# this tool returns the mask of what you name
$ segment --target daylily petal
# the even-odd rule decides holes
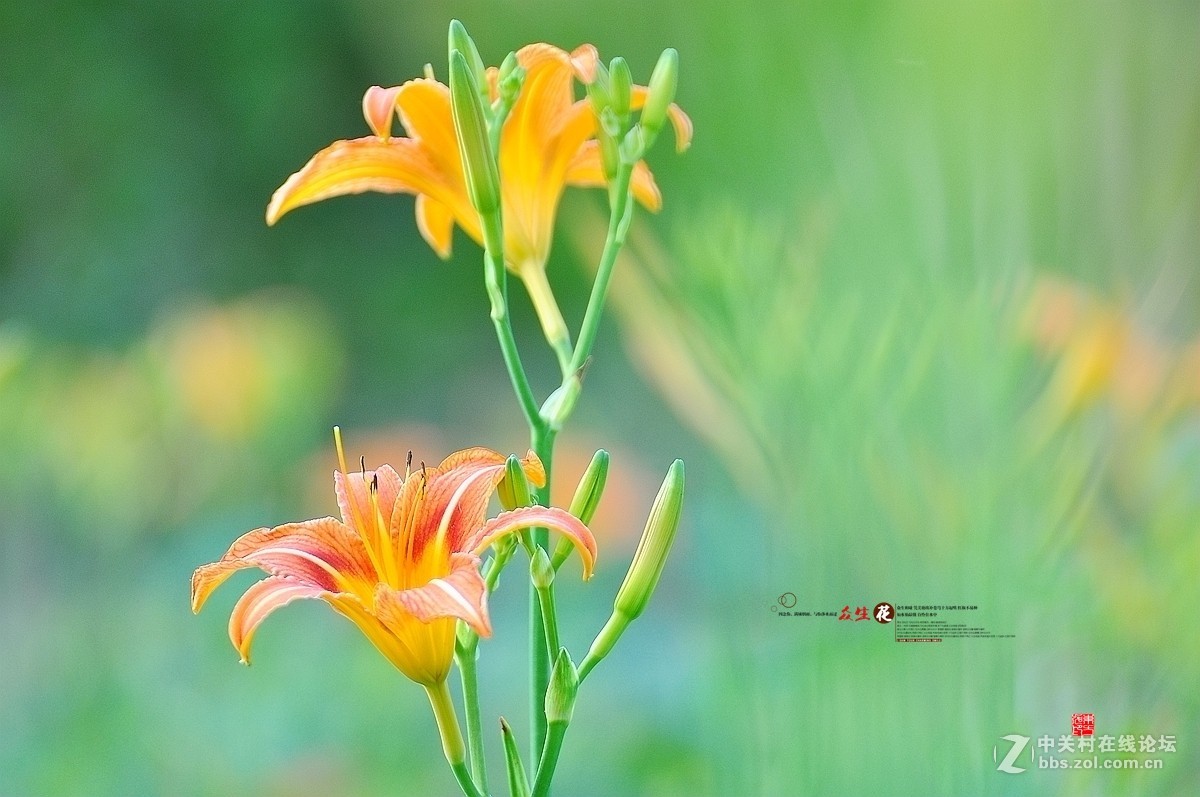
[[[480,558],[471,554],[454,554],[451,558],[451,573],[441,578],[434,578],[422,586],[405,590],[396,590],[382,584],[376,589],[376,613],[385,625],[399,624],[407,614],[425,623],[441,618],[460,618],[481,636],[486,637],[492,635],[487,609],[486,585],[479,572]]]
[[[549,253],[554,216],[563,187],[562,175],[579,142],[572,137],[570,142],[560,135],[574,105],[573,90],[574,69],[569,53],[547,44],[533,44],[519,49],[516,57],[526,71],[524,84],[505,124],[501,139],[499,160],[505,205],[506,256],[510,266],[517,267],[527,260],[543,263]],[[578,124],[593,124],[589,118]]]
[[[485,447],[474,447],[456,452],[445,458],[439,465],[439,470],[445,472],[457,467],[472,466],[483,466],[491,464],[497,464],[504,465],[507,461],[507,457]],[[546,476],[544,466],[535,452],[531,448],[520,461],[528,479],[534,486],[541,487],[546,484]]]
[[[272,225],[284,214],[298,207],[332,197],[374,191],[389,193],[426,193],[438,198],[446,198],[450,189],[445,178],[424,149],[414,140],[403,138],[380,138],[372,136],[358,139],[338,141],[317,153],[303,168],[294,174],[274,193],[266,213],[267,224]]]
[[[570,59],[575,75],[583,84],[588,85],[594,82],[599,58],[597,49],[592,44],[583,44],[570,53]]]
[[[396,99],[402,87],[383,88],[379,86],[371,86],[365,93],[363,99],[363,112],[365,118],[375,135],[385,139],[390,137],[393,121],[396,117]]]
[[[416,199],[415,210],[417,227],[423,238],[441,259],[448,259],[452,252],[453,229],[456,217],[447,206],[425,194],[419,194]]]
[[[476,448],[463,451],[449,457],[431,474],[414,524],[413,539],[414,560],[422,558],[426,546],[432,541],[441,540],[441,550],[447,552],[458,551],[461,539],[482,525],[486,517],[487,505],[496,486],[503,477],[506,458],[486,448]]]
[[[436,467],[415,470],[405,482],[395,506],[390,525],[393,545],[397,551],[405,552],[411,543],[413,561],[422,560],[427,542],[436,538],[442,523],[446,522],[445,553],[459,550],[462,537],[483,523],[487,504],[492,492],[503,476],[506,457],[486,447],[476,447],[456,452],[447,457]],[[531,449],[520,462],[533,486],[544,486],[546,479],[544,466]]]
[[[555,46],[544,43],[533,43],[520,48],[516,53],[517,60],[526,71],[525,81],[513,109],[515,115],[519,110],[522,116],[548,114],[543,120],[551,123],[541,129],[546,130],[553,129],[553,115],[574,102],[572,82],[575,70],[571,54]],[[586,51],[579,50],[581,63],[587,59]]]
[[[479,554],[500,537],[524,528],[542,527],[558,531],[574,543],[581,557],[585,580],[591,577],[597,553],[596,541],[588,528],[577,518],[564,510],[552,507],[530,506],[505,512],[488,522],[474,534],[462,542],[461,549]]]
[[[229,623],[229,636],[244,665],[249,663],[249,653],[254,634],[258,627],[269,614],[295,600],[320,597],[326,594],[326,590],[285,577],[272,576],[257,582],[245,592],[234,606]]]
[[[402,123],[410,138],[419,142],[448,179],[460,185],[463,198],[468,197],[462,170],[462,163],[453,121],[450,94],[447,86],[435,80],[419,78],[407,82],[400,87],[397,99],[397,109]]]
[[[671,103],[668,107],[668,116],[675,130],[676,146],[676,151],[682,153],[690,147],[693,135],[693,125],[688,115],[675,103]],[[631,108],[635,110],[643,107],[648,94],[648,87],[636,85],[631,89]]]
[[[566,182],[570,185],[584,187],[605,187],[607,182],[603,169],[598,142],[593,140],[583,143],[566,174]],[[631,186],[636,200],[651,211],[656,212],[661,209],[662,201],[661,193],[651,172],[644,161],[639,161],[635,166],[631,176]]]
[[[371,498],[371,485],[377,479],[377,504],[386,528],[400,492],[402,480],[399,474],[390,465],[384,464],[379,469],[344,474],[340,471],[334,472],[335,491],[343,522],[362,533],[364,529],[364,522],[374,525],[376,510]]]
[[[274,576],[285,576],[318,589],[338,592],[362,590],[364,584],[372,584],[378,580],[361,540],[347,527],[331,517],[270,528],[262,528],[250,532],[237,539],[219,562],[202,566],[195,571],[192,578],[192,608],[197,613],[212,592],[235,571],[256,566]]]
[[[418,651],[405,640],[417,642],[407,636],[396,635],[369,609],[357,595],[333,594],[324,597],[326,601],[338,612],[353,622],[382,654],[407,677],[419,683],[432,684],[445,677],[452,655],[452,641],[450,650],[436,661]]]

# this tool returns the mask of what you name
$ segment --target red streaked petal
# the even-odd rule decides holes
[[[593,535],[582,521],[562,509],[551,507],[530,506],[505,512],[489,521],[476,533],[462,542],[461,549],[479,554],[500,537],[524,528],[543,527],[557,531],[572,541],[579,552],[583,564],[584,578],[589,579],[592,574],[597,554],[597,546]]]
[[[445,472],[460,467],[485,466],[490,465],[505,465],[508,457],[485,447],[474,447],[456,452],[448,456],[439,464],[438,471]],[[536,486],[540,487],[545,485],[546,476],[544,466],[535,452],[531,448],[520,461],[529,481]]]
[[[461,450],[448,455],[438,466],[438,471],[445,472],[460,467],[471,467],[504,464],[507,458],[503,455],[489,448],[478,446]]]
[[[274,611],[298,599],[316,598],[327,594],[325,590],[290,578],[273,576],[262,580],[253,585],[243,594],[234,607],[229,620],[229,635],[244,664],[249,664],[249,652],[255,632],[264,619]]]
[[[376,136],[387,139],[391,135],[392,123],[395,118],[396,106],[396,99],[401,90],[400,86],[385,88],[378,86],[371,86],[365,93],[362,101],[364,117]]]
[[[405,590],[396,590],[384,584],[378,585],[376,593],[376,613],[386,625],[402,626],[403,616],[410,615],[425,623],[441,618],[456,618],[464,621],[481,636],[488,637],[492,634],[487,608],[486,585],[479,572],[480,558],[471,554],[454,554],[451,558],[451,573],[444,577],[432,579],[423,586]]]
[[[414,545],[415,558],[420,558],[426,546],[433,540],[440,538],[444,540],[447,551],[458,551],[460,540],[481,526],[486,517],[488,503],[504,473],[504,457],[491,451],[495,459],[480,457],[474,460],[461,463],[443,471],[441,467],[430,478],[420,512],[416,519]]]
[[[217,562],[197,568],[192,577],[192,608],[197,613],[212,592],[235,571],[251,567],[258,567],[273,576],[285,576],[312,587],[332,591],[350,591],[364,584],[372,584],[378,580],[362,542],[350,529],[333,518],[324,518],[267,529],[263,528],[249,532],[236,540],[224,556]]]
[[[371,484],[374,479],[378,479],[378,507],[385,526],[391,515],[401,489],[402,477],[389,465],[385,464],[374,470],[345,474],[336,470],[334,476],[337,501],[345,524],[361,532],[363,522],[374,523],[372,517],[375,513],[375,508],[371,500]]]

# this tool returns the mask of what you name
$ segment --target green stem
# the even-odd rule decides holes
[[[457,646],[456,658],[461,680],[466,725],[467,743],[470,755],[471,773],[473,779],[485,794],[488,790],[488,782],[478,695],[476,656],[478,637],[473,634],[468,637],[471,643]]]
[[[467,769],[465,762],[465,749],[456,714],[447,684],[443,681],[425,687],[432,707],[442,741],[444,754],[466,797],[483,797]]]
[[[577,669],[578,682],[581,684],[590,672],[612,649],[618,639],[631,622],[630,618],[624,617],[621,613],[614,611],[594,641],[585,657]]]
[[[501,572],[507,564],[516,548],[516,545],[502,549],[503,550],[497,553],[491,565],[488,569],[484,576],[484,580],[486,588],[486,593],[490,596],[495,589]]]
[[[589,357],[597,335],[609,285],[617,255],[624,244],[633,209],[630,186],[633,165],[622,161],[614,178],[611,197],[610,220],[604,248],[581,327],[569,373],[574,373],[582,367]]]
[[[532,793],[532,797],[547,797],[550,791],[550,787],[567,727],[567,722],[552,722],[549,726],[545,744],[542,750],[535,777]]]
[[[559,638],[553,588],[553,582],[537,590],[538,600],[541,612],[548,660],[552,660],[559,650]]]
[[[465,763],[460,762],[460,764],[450,766],[462,790],[467,797],[485,797],[474,784]]]
[[[503,227],[500,212],[479,213],[484,240],[485,284],[491,307],[490,313],[509,375],[519,403],[531,429],[544,425],[539,413],[539,408],[522,364],[508,313],[507,274],[504,262]]]
[[[530,584],[530,643],[531,677],[530,702],[532,759],[536,759],[540,754],[546,738],[547,722],[544,712],[545,696],[550,675],[551,661],[538,591]],[[549,506],[553,451],[555,432],[547,427],[532,428],[531,445],[542,462],[546,473],[546,484],[536,490],[537,502],[543,506]],[[530,533],[535,544],[547,549],[549,537],[548,529],[536,528]]]

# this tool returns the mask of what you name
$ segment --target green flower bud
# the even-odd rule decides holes
[[[602,495],[610,462],[610,456],[607,451],[601,449],[596,451],[588,467],[580,479],[568,510],[573,515],[581,520],[585,525],[590,523],[594,516]],[[556,571],[564,563],[574,549],[573,542],[562,537],[555,548],[552,564]]]
[[[545,549],[540,546],[535,546],[534,554],[531,558],[530,567],[531,582],[536,589],[541,590],[545,589],[553,583],[555,573]]]
[[[656,498],[631,566],[618,592],[615,603],[616,610],[632,619],[637,618],[643,611],[657,585],[671,548],[680,518],[684,488],[684,462],[678,459],[671,466]]]
[[[659,580],[677,529],[681,511],[684,488],[684,469],[682,460],[677,459],[671,466],[656,498],[634,558],[615,600],[613,613],[593,642],[578,671],[580,679],[584,678],[612,649],[625,630],[644,610]]]
[[[478,644],[479,636],[466,622],[458,622],[456,628],[456,633],[457,653],[477,658]]]
[[[666,122],[668,109],[675,97],[678,73],[678,53],[674,48],[667,48],[661,55],[652,74],[648,87],[648,93],[640,118],[640,125],[645,131],[647,147],[652,144]]]
[[[586,524],[591,522],[597,508],[605,486],[607,474],[610,462],[610,454],[606,451],[602,449],[596,451],[588,467],[579,481],[568,511]]]
[[[507,511],[520,507],[529,506],[531,502],[530,491],[528,481],[520,460],[514,455],[509,455],[505,465],[505,474],[497,488],[497,493],[502,506]]]
[[[476,90],[482,94],[486,90],[487,84],[486,68],[474,42],[461,22],[455,19],[449,24],[448,43],[448,54],[452,55],[456,51],[461,53],[465,59],[474,79]]]
[[[463,54],[457,50],[450,53],[450,88],[454,124],[471,201],[479,213],[483,215],[497,212],[500,202],[500,190],[497,164],[489,143],[487,121],[475,78]]]
[[[630,129],[621,142],[619,150],[622,162],[629,164],[636,164],[645,154],[648,148],[650,140],[643,127],[639,124]]]
[[[548,723],[570,723],[579,682],[577,670],[566,649],[561,647],[555,661],[545,697],[545,713]]]
[[[597,60],[595,75],[593,81],[585,86],[587,94],[596,113],[601,113],[603,109],[611,105],[610,78],[608,71],[603,62]]]
[[[618,117],[623,119],[629,114],[632,83],[632,75],[628,65],[624,58],[618,56],[613,59],[610,66],[610,93],[611,99],[610,106]]]
[[[498,89],[500,102],[510,106],[514,103],[521,89],[526,73],[525,69],[520,65],[515,54],[510,52],[503,61],[498,73]]]
[[[546,400],[540,410],[539,414],[554,431],[560,431],[566,419],[572,412],[581,393],[582,387],[582,380],[579,373],[574,373],[566,380]]]

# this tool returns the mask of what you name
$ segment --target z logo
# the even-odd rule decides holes
[[[997,770],[1007,773],[1014,774],[1024,772],[1026,768],[1013,766],[1017,759],[1030,741],[1030,737],[1014,734],[1010,734],[1000,738],[1011,742],[1012,746],[1003,760],[998,763]],[[993,747],[993,761],[997,759],[997,747]]]

